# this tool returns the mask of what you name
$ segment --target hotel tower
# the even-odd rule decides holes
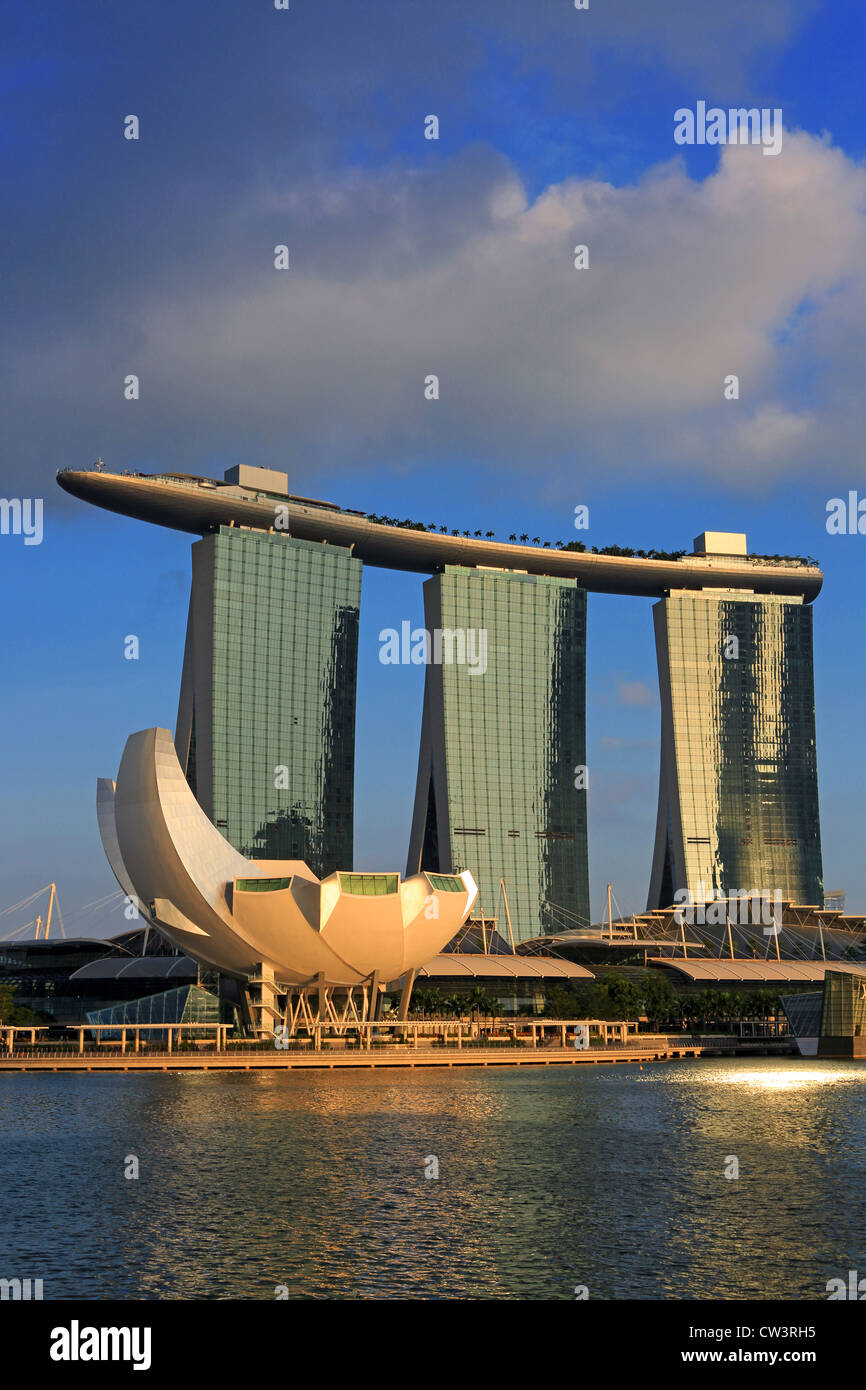
[[[427,631],[485,633],[486,665],[483,671],[456,660],[427,665],[417,786],[407,872],[428,870],[450,873],[469,863],[479,890],[478,915],[497,920],[499,933],[507,938],[507,920],[516,943],[548,931],[589,924],[585,751],[586,592],[573,580],[450,566],[423,584]]]
[[[813,672],[812,611],[799,596],[673,589],[653,607],[662,714],[660,781],[657,826],[648,908],[670,906],[677,891],[688,890],[696,901],[736,891],[780,892],[783,900],[823,907],[823,884],[818,799]],[[694,543],[710,554],[735,547],[745,554],[745,535],[705,534]]]
[[[427,667],[408,873],[470,871],[481,892],[474,913],[520,941],[588,921],[585,684],[587,592],[652,597],[661,695],[661,771],[649,906],[669,906],[677,892],[779,891],[786,900],[822,904],[822,874],[816,764],[811,605],[824,581],[818,566],[808,558],[749,555],[744,534],[704,532],[689,553],[639,555],[556,549],[455,535],[288,493],[287,474],[239,465],[219,480],[176,474],[111,474],[100,464],[93,470],[63,470],[57,480],[65,490],[102,507],[197,536],[176,740],[178,759],[201,807],[234,848],[250,858],[304,860],[318,877],[351,867],[357,650],[362,564],[423,574],[427,631],[439,632],[442,660]],[[459,634],[485,634],[485,663],[459,660]]]

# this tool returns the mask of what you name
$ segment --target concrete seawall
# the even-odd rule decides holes
[[[720,1057],[797,1054],[792,1043],[754,1042],[723,1047],[685,1042],[679,1045],[593,1049],[582,1051],[558,1048],[441,1048],[426,1050],[390,1047],[379,1052],[316,1051],[186,1054],[181,1052],[141,1055],[0,1055],[0,1072],[176,1072],[273,1070],[311,1070],[517,1066],[564,1066],[666,1061],[705,1056]]]

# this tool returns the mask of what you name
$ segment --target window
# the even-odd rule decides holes
[[[465,892],[466,888],[462,880],[456,876],[429,873],[427,876],[430,883],[434,890],[446,892]]]
[[[338,874],[342,891],[347,894],[365,896],[375,896],[393,894],[398,892],[399,874],[361,873],[342,873]]]
[[[292,877],[282,877],[280,878],[264,878],[242,879],[235,880],[235,890],[242,892],[263,892],[280,891],[289,887],[292,881]]]

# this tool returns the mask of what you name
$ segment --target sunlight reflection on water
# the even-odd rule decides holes
[[[866,1264],[866,1066],[759,1058],[676,1062],[665,1065],[448,1071],[135,1075],[5,1075],[0,1084],[0,1176],[7,1271],[44,1278],[46,1298],[273,1298],[276,1284],[288,1285],[292,1298],[568,1299],[576,1284],[588,1284],[591,1298],[824,1298],[826,1281]],[[123,1179],[128,1154],[139,1156],[140,1179]],[[424,1179],[425,1161],[437,1157],[440,1179]],[[723,1176],[729,1155],[737,1155],[740,1177]]]

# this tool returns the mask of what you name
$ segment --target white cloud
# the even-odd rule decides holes
[[[811,413],[791,411],[778,403],[767,403],[759,408],[738,426],[736,438],[741,456],[746,459],[750,458],[763,465],[774,467],[796,452],[801,452],[806,443],[817,443],[816,419]]]
[[[810,466],[815,456],[860,451],[865,412],[861,392],[840,415],[838,397],[862,348],[866,274],[866,179],[862,168],[824,140],[787,131],[782,155],[766,160],[758,147],[727,147],[714,174],[697,182],[675,158],[630,187],[570,179],[529,202],[519,181],[500,156],[478,149],[428,173],[387,171],[264,191],[225,217],[244,234],[223,267],[202,261],[196,248],[159,283],[112,285],[112,310],[68,326],[51,352],[18,339],[8,350],[28,409],[26,382],[50,379],[55,400],[74,402],[75,423],[120,467],[154,454],[165,463],[242,456],[310,472],[311,463],[346,467],[375,458],[389,468],[457,453],[498,469],[536,467],[549,489],[570,485],[577,462],[584,478],[617,467],[621,476],[683,471],[749,487]],[[141,375],[142,401],[132,410],[116,384],[131,369]],[[284,232],[293,252],[290,272],[272,271],[269,252]],[[425,402],[422,383],[430,372],[440,376],[440,401]],[[724,401],[723,382],[730,372],[740,377],[740,400]],[[573,270],[573,247],[590,246],[590,269]],[[167,430],[176,453],[164,459]]]
[[[629,681],[621,679],[617,681],[617,699],[620,704],[632,707],[655,707],[658,702],[656,693],[648,684],[639,680]]]

